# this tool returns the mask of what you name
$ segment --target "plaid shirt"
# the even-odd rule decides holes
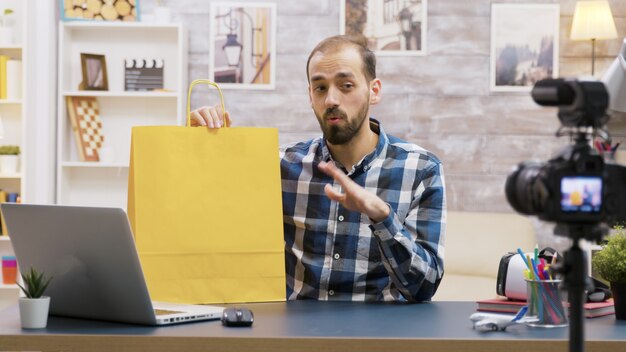
[[[385,134],[378,121],[370,119],[370,127],[380,136],[375,150],[364,158],[347,174],[354,181],[387,202],[392,210],[389,216],[380,223],[372,223],[366,215],[345,209],[342,205],[327,198],[323,189],[326,183],[341,187],[317,168],[318,162],[333,160],[322,137],[311,140],[281,147],[281,166],[287,285],[287,299],[298,299],[373,301],[428,301],[435,292],[443,275],[443,262],[445,223],[445,196],[442,164],[436,157],[420,147]]]

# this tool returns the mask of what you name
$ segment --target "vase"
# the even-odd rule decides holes
[[[18,167],[18,156],[16,155],[0,155],[0,172],[4,174],[13,174],[17,173]]]
[[[21,324],[22,328],[27,329],[36,329],[45,328],[47,324],[50,300],[50,297],[46,296],[39,298],[29,298],[23,297],[19,298],[19,305]]]
[[[611,282],[610,285],[613,297],[614,303],[615,315],[616,319],[621,320],[626,320],[626,282]]]

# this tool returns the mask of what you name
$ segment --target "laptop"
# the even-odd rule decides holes
[[[119,208],[86,207],[3,203],[0,208],[5,220],[20,270],[27,270],[32,266],[53,278],[44,295],[51,296],[50,315],[148,325],[162,325],[201,320],[220,319],[223,311],[223,307],[152,302],[145,281],[128,218],[124,210]]]

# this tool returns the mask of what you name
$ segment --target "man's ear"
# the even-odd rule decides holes
[[[311,91],[311,87],[309,84],[308,87],[307,92],[308,94],[311,108],[313,108],[312,96]]]
[[[370,83],[370,105],[375,105],[379,103],[381,98],[382,83],[381,83],[380,79],[375,78],[377,79],[373,79]]]

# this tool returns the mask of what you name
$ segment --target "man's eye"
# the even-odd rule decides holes
[[[321,92],[325,91],[326,87],[324,86],[318,86],[313,89],[317,92]]]
[[[349,89],[354,87],[354,84],[350,83],[345,83],[343,86],[344,88]]]

